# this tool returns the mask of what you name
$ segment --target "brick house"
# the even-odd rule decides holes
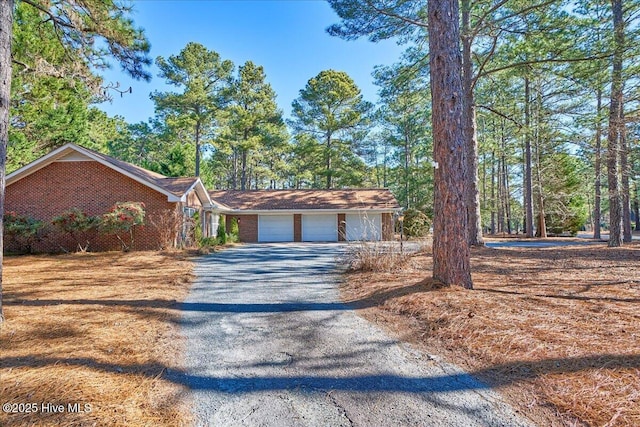
[[[401,209],[392,193],[387,189],[337,189],[333,190],[261,190],[239,191],[210,191],[211,199],[227,207],[225,211],[228,231],[234,217],[238,222],[240,240],[244,242],[295,242],[373,240],[393,240],[393,217]]]
[[[234,218],[238,221],[240,240],[244,242],[295,242],[373,240],[393,240],[393,217],[401,209],[392,193],[387,189],[292,190],[208,191],[198,177],[173,178],[168,177],[74,144],[67,144],[8,175],[6,179],[5,211],[31,217],[50,225],[32,245],[31,249],[36,252],[57,252],[63,250],[76,250],[74,240],[51,226],[51,220],[71,208],[77,208],[92,216],[104,214],[117,202],[142,202],[145,206],[145,225],[135,229],[135,249],[152,249],[188,243],[187,220],[197,212],[204,237],[216,235],[220,215],[224,213],[228,232]],[[91,236],[89,250],[95,251],[120,249],[120,244],[114,236],[96,235]],[[10,252],[14,243],[5,235],[5,248]]]
[[[191,216],[198,211],[204,236],[215,235],[218,223],[220,206],[211,201],[207,191],[199,178],[170,178],[100,153],[72,144],[67,144],[6,176],[5,211],[29,216],[47,223],[68,209],[78,208],[90,215],[99,215],[106,212],[117,202],[141,202],[145,204],[145,225],[135,229],[135,249],[159,249],[167,237],[166,230],[161,230],[159,224],[166,226],[169,217],[178,218],[182,215]],[[38,241],[33,247],[34,251],[56,252],[62,249],[69,238],[50,228],[42,240]],[[90,250],[110,250],[121,248],[114,236],[95,236],[90,245]],[[185,231],[174,225],[173,244],[179,244],[186,236]],[[4,242],[11,251],[11,242]]]

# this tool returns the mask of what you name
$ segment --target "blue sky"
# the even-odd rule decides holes
[[[366,100],[376,102],[377,87],[373,85],[371,74],[375,65],[395,63],[404,49],[391,40],[375,44],[366,40],[348,41],[327,35],[325,28],[339,20],[326,1],[318,0],[139,0],[134,2],[135,13],[133,17],[137,26],[144,28],[151,45],[151,57],[176,55],[189,41],[197,42],[219,53],[222,59],[231,59],[237,67],[248,60],[264,67],[267,78],[278,95],[277,101],[285,116],[289,116],[292,102],[309,79],[326,69],[333,69],[347,72],[361,89]],[[133,93],[122,96],[113,92],[113,102],[98,105],[110,115],[121,115],[130,123],[145,121],[154,115],[154,106],[148,95],[153,91],[175,90],[158,77],[158,69],[154,65],[151,70],[154,79],[149,83],[132,80],[119,71],[119,64],[113,64],[113,69],[103,74],[106,82],[119,82],[123,89],[132,87]]]

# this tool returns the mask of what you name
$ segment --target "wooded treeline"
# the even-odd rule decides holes
[[[198,174],[211,189],[390,187],[403,207],[420,209],[432,216],[434,168],[426,13],[427,2],[396,2],[391,8],[386,1],[333,0],[329,2],[343,20],[327,30],[343,38],[369,37],[372,41],[394,37],[407,44],[407,51],[395,64],[378,66],[372,74],[380,90],[376,104],[363,100],[360,91],[348,74],[330,69],[311,77],[293,104],[290,118],[286,122],[264,69],[255,63],[233,64],[218,55],[214,48],[191,43],[168,58],[155,58],[162,78],[175,90],[150,94],[157,111],[147,122],[128,123],[121,117],[109,117],[95,105],[118,92],[118,87],[106,87],[97,74],[101,62],[96,58],[92,72],[85,61],[73,61],[79,69],[57,72],[59,62],[69,62],[70,49],[59,43],[56,25],[45,12],[25,2],[17,2],[14,23],[13,72],[7,168],[9,172],[67,142],[78,143],[170,176]],[[479,232],[544,234],[574,232],[586,226],[599,236],[601,224],[609,226],[610,212],[624,223],[623,237],[630,237],[632,217],[638,218],[639,127],[639,2],[605,1],[460,1],[464,115],[469,242],[482,243]]]

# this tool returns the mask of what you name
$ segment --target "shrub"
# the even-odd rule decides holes
[[[89,243],[88,237],[91,233],[96,231],[100,222],[100,217],[95,217],[87,215],[85,212],[77,208],[73,208],[66,211],[59,216],[55,217],[51,222],[54,226],[64,233],[68,234],[76,243],[79,250],[84,252],[88,249]]]
[[[232,217],[230,229],[226,240],[228,242],[235,243],[239,241],[239,225],[238,220],[236,217]]]
[[[182,230],[184,219],[184,215],[176,209],[167,209],[155,214],[149,215],[148,220],[152,227],[157,231],[158,239],[158,249],[163,250],[175,247],[177,238]]]
[[[387,272],[391,272],[404,269],[410,261],[412,254],[406,251],[401,251],[397,245],[383,242],[369,242],[363,241],[351,244],[347,249],[345,257],[348,269],[352,271]]]
[[[4,215],[4,234],[5,238],[12,243],[15,250],[25,253],[31,253],[33,244],[41,238],[41,234],[44,229],[44,222],[38,220],[26,215],[21,215],[14,212],[6,212]]]
[[[408,237],[423,237],[428,235],[431,225],[431,221],[427,214],[417,209],[407,209],[404,213],[403,233]]]
[[[100,231],[105,234],[114,234],[122,246],[122,250],[126,252],[134,248],[134,231],[136,227],[144,225],[145,209],[144,203],[138,202],[127,202],[123,203],[116,203],[107,214],[102,215],[99,228]],[[128,235],[128,243],[123,239],[124,235]]]
[[[192,218],[193,226],[193,240],[199,244],[200,245],[203,239],[202,224],[200,220],[200,214],[197,210],[191,218]]]
[[[217,229],[217,240],[220,245],[225,245],[227,242],[227,238],[225,222],[225,218],[221,215],[220,217]]]

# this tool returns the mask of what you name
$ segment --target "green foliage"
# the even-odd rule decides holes
[[[567,233],[574,235],[584,227],[588,216],[587,198],[585,192],[585,182],[582,173],[585,164],[574,156],[563,153],[555,153],[549,160],[549,164],[555,166],[548,169],[546,181],[546,190],[548,195],[546,201],[546,224],[549,232],[555,234]]]
[[[210,249],[221,244],[218,238],[216,237],[203,237],[198,240],[198,247],[202,249]]]
[[[39,2],[17,2],[16,14],[14,21],[16,27],[28,27],[28,31],[16,33],[13,51],[17,54],[21,64],[38,75],[46,75],[80,81],[96,95],[103,96],[102,80],[94,74],[94,70],[102,70],[110,67],[106,57],[116,58],[123,70],[134,78],[148,80],[152,77],[145,68],[151,64],[151,59],[147,56],[150,46],[141,29],[135,28],[130,16],[132,12],[131,6],[121,2],[94,0],[79,2],[63,0],[51,4]]]
[[[406,57],[401,63],[386,67],[377,67],[374,73],[376,84],[380,87],[381,107],[378,113],[382,129],[380,133],[383,171],[386,178],[384,186],[390,186],[402,207],[422,209],[432,204],[433,196],[433,169],[431,160],[433,148],[430,121],[431,109],[428,84],[428,77],[423,71],[428,65],[415,66],[416,62],[425,59]]]
[[[30,216],[18,214],[14,212],[5,212],[4,217],[4,236],[11,245],[6,245],[13,249],[23,253],[32,253],[32,246],[38,238],[40,233],[43,231],[44,223]]]
[[[227,236],[225,222],[225,218],[222,216],[220,216],[217,229],[217,233],[216,238],[219,244],[224,245],[227,243]]]
[[[239,242],[239,225],[237,217],[233,217],[231,221],[230,229],[227,238],[227,242],[229,242],[234,243]]]
[[[93,217],[88,215],[83,211],[77,208],[73,208],[66,211],[60,215],[52,219],[52,224],[64,232],[70,233],[79,232],[84,232],[92,229],[96,227],[99,221],[99,217]]]
[[[316,166],[311,172],[313,176],[325,178],[324,188],[333,188],[337,186],[351,186],[362,180],[350,173],[362,169],[363,163],[353,154],[359,152],[367,132],[366,128],[369,123],[369,114],[372,107],[370,103],[363,101],[360,90],[346,73],[332,70],[326,70],[309,80],[297,99],[292,102],[293,119],[289,122],[297,136],[296,141],[302,145],[297,152],[306,157],[299,159],[306,164]]]
[[[60,215],[52,219],[51,223],[62,232],[68,234],[72,239],[76,240],[76,247],[84,252],[88,249],[89,241],[87,238],[89,233],[97,230],[101,220],[101,218],[87,215],[85,212],[77,208],[73,208],[66,211]]]
[[[212,142],[214,127],[224,100],[222,94],[227,90],[234,64],[228,60],[221,60],[219,54],[209,50],[201,44],[191,42],[177,55],[168,58],[158,57],[156,61],[157,65],[160,70],[160,77],[165,78],[167,83],[181,89],[182,93],[170,92],[154,92],[150,98],[155,102],[157,114],[163,119],[168,127],[174,132],[182,134],[184,140],[193,141],[195,148],[195,175],[200,176],[200,159],[202,146],[209,146]]]
[[[80,3],[63,0],[51,4],[44,2],[16,2],[13,26],[12,59],[6,58],[9,65],[13,60],[10,110],[11,120],[8,127],[7,161],[6,168],[9,173],[69,141],[104,152],[106,142],[116,135],[123,120],[109,118],[100,110],[90,107],[91,103],[105,100],[109,96],[97,72],[108,67],[106,57],[110,56],[116,59],[133,78],[150,79],[144,68],[151,63],[147,56],[149,45],[141,30],[135,28],[130,18],[131,8],[119,2],[87,1]]]
[[[144,225],[145,211],[144,203],[138,202],[126,202],[122,203],[117,203],[111,208],[109,212],[102,215],[99,227],[101,233],[115,235],[121,244],[123,251],[130,251],[134,245],[134,231],[136,227]],[[126,242],[123,238],[127,233],[128,239]]]
[[[203,238],[202,223],[200,219],[200,212],[196,211],[191,218],[191,221],[193,225],[193,231],[192,229],[193,234],[193,238],[196,243],[197,241],[200,245],[203,240]]]
[[[403,232],[408,237],[423,237],[428,235],[431,225],[431,220],[425,212],[415,209],[408,209],[404,211]]]
[[[239,188],[243,190],[251,188],[252,180],[256,184],[262,179],[278,179],[275,167],[282,158],[283,152],[287,147],[288,134],[280,111],[277,106],[275,92],[267,82],[263,68],[250,61],[239,67],[238,76],[233,81],[225,96],[227,104],[222,113],[223,126],[215,144],[218,170],[223,169],[232,189]]]

